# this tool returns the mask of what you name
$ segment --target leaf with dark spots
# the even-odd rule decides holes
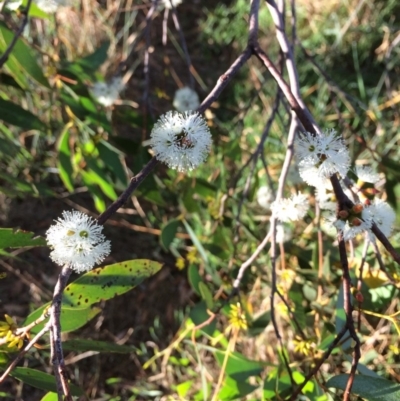
[[[68,290],[64,293],[63,302],[65,304],[76,305],[77,309],[81,305],[79,301],[84,295],[85,299],[85,307],[96,303],[100,300],[107,300],[124,293],[141,284],[143,280],[158,272],[163,266],[159,263],[147,260],[132,260],[95,269],[81,276],[75,281],[67,286]]]

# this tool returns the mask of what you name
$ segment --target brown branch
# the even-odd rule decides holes
[[[248,46],[238,57],[232,64],[224,74],[220,76],[215,86],[206,98],[199,107],[197,111],[200,113],[203,113],[217,99],[223,90],[228,84],[247,60],[250,58],[252,53],[250,48]]]
[[[371,228],[371,230],[378,239],[389,253],[396,262],[400,265],[400,256],[394,248],[388,239],[374,223]]]
[[[354,380],[359,360],[361,356],[361,344],[355,329],[355,326],[352,314],[353,310],[351,299],[351,280],[350,276],[345,242],[341,233],[339,236],[339,251],[343,274],[344,309],[346,314],[346,322],[345,326],[348,330],[351,337],[355,342],[353,359],[349,376],[344,393],[343,401],[349,401],[350,393]]]
[[[306,108],[303,109],[294,96],[290,88],[281,75],[275,66],[264,51],[261,48],[258,43],[252,47],[252,51],[268,70],[278,84],[283,93],[288,101],[291,108],[296,114],[303,126],[306,131],[314,134],[318,131],[313,124],[313,120],[309,112]]]
[[[143,181],[157,165],[158,161],[154,156],[147,164],[138,174],[131,178],[129,186],[125,190],[119,197],[119,198],[110,205],[97,219],[99,224],[103,224],[121,207],[127,202],[133,192]]]
[[[315,362],[315,365],[311,372],[305,377],[304,381],[300,384],[298,388],[294,390],[289,399],[291,401],[295,401],[300,393],[304,387],[318,372],[323,363],[326,362],[329,357],[334,349],[339,343],[347,331],[346,325],[345,324],[332,342],[319,361]]]
[[[64,358],[63,353],[61,337],[61,327],[60,320],[63,292],[67,284],[69,278],[72,272],[71,268],[67,265],[62,268],[55,286],[50,314],[50,336],[51,340],[50,343],[53,368],[57,385],[57,390],[59,399],[65,394],[65,401],[72,401],[72,397],[70,392]]]

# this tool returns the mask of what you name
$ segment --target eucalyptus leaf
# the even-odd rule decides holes
[[[369,375],[355,375],[351,392],[360,396],[369,401],[396,401],[400,400],[400,385],[394,382],[381,378],[373,377]],[[349,378],[349,374],[340,374],[342,375],[335,376],[328,380],[325,387],[333,387],[338,389],[345,390]]]

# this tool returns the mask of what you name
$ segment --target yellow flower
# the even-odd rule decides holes
[[[187,259],[190,263],[194,263],[198,261],[197,253],[197,249],[196,248],[192,248],[188,253],[186,257]]]
[[[239,302],[235,305],[230,305],[229,318],[229,322],[232,327],[237,329],[238,330],[242,329],[246,330],[248,326],[245,314],[242,309],[242,308]]]
[[[315,348],[315,344],[314,341],[310,340],[304,340],[300,337],[296,337],[293,341],[294,347],[294,351],[297,353],[303,354],[303,355],[307,356],[311,355],[314,348]]]
[[[179,257],[176,262],[176,266],[178,270],[183,270],[185,267],[185,262],[184,258],[180,257]]]
[[[13,319],[9,316],[10,315],[5,314],[5,321],[0,321],[0,337],[4,337],[6,336],[8,332],[12,332],[17,329],[17,326]]]
[[[0,338],[4,338],[5,343],[7,343],[9,348],[17,347],[19,349],[23,346],[23,341],[22,337],[14,335],[15,330],[17,330],[18,326],[10,316],[6,314],[5,317],[5,321],[0,321]]]

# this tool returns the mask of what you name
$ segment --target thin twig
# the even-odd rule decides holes
[[[230,82],[246,61],[250,58],[252,53],[250,48],[248,46],[238,57],[232,64],[225,73],[220,76],[215,86],[197,110],[199,113],[203,113],[217,99],[223,90]]]
[[[194,86],[194,78],[191,71],[192,71],[192,63],[190,55],[187,46],[186,41],[181,28],[178,17],[175,7],[173,7],[172,10],[172,16],[175,27],[178,32],[181,43],[182,49],[183,50],[188,68],[189,76],[189,85],[193,90]]]
[[[62,393],[67,401],[73,400],[70,392],[63,353],[61,337],[61,328],[60,319],[62,303],[63,292],[67,284],[69,278],[72,272],[71,268],[67,265],[62,268],[55,286],[50,314],[50,326],[51,340],[50,342],[53,368],[56,379],[58,389],[58,393],[60,390],[59,385],[60,383],[62,388]],[[60,399],[60,392],[58,394]]]
[[[150,173],[158,163],[157,159],[154,156],[143,168],[138,174],[131,178],[129,186],[125,190],[118,198],[118,199],[111,204],[103,213],[99,215],[97,219],[99,224],[103,224],[121,207],[129,200],[131,195],[134,191],[143,181]]]

